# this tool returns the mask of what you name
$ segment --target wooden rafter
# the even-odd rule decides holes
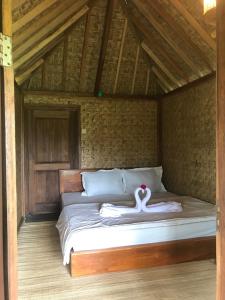
[[[167,76],[176,86],[181,86],[181,84],[179,82],[173,75],[170,71],[164,64],[157,56],[149,47],[146,43],[143,42],[141,45],[142,47],[154,62]]]
[[[212,71],[213,69],[208,60],[208,59],[204,53],[198,46],[199,45],[195,44],[189,36],[175,20],[171,15],[167,13],[163,6],[158,3],[160,2],[148,0],[148,4],[151,5],[151,9],[155,10],[154,14],[157,14],[161,16],[164,21],[169,25],[176,35],[177,36],[186,44],[193,49],[194,53],[204,62],[208,69]]]
[[[59,0],[50,0],[46,1],[43,1],[38,5],[34,7],[31,11],[26,14],[21,18],[17,20],[17,21],[13,23],[12,27],[13,29],[13,33],[14,33],[19,30],[35,18],[42,13],[47,9],[51,7],[52,5],[58,1]]]
[[[98,93],[100,88],[101,81],[104,63],[106,54],[107,48],[110,32],[111,24],[112,22],[113,12],[115,5],[115,0],[108,0],[106,11],[105,19],[104,30],[102,38],[102,43],[100,51],[100,55],[99,58],[97,71],[96,78],[94,93],[97,96]]]
[[[134,94],[135,83],[137,71],[139,57],[140,51],[140,46],[138,43],[136,54],[135,63],[133,77],[132,81],[131,94]]]
[[[166,80],[165,76],[160,71],[160,70],[155,67],[152,67],[152,71],[158,79],[159,83],[159,84],[164,91],[164,92],[168,92],[174,89],[173,88],[170,83],[169,85],[167,78]]]
[[[61,1],[56,5],[53,6],[55,7],[50,7],[46,13],[44,14],[39,15],[38,20],[36,19],[35,21],[29,22],[29,26],[25,26],[27,27],[22,31],[20,31],[13,36],[13,41],[14,45],[13,47],[14,51],[20,46],[24,43],[30,39],[30,37],[31,37],[39,32],[39,36],[41,31],[44,28],[50,32],[50,28],[48,26],[49,23],[53,20],[57,18],[63,12],[72,6],[74,2],[74,0],[63,0],[65,1]],[[72,7],[73,12],[77,11],[84,5],[89,1],[86,0],[82,0],[76,2],[74,9]]]
[[[28,68],[26,69],[22,72],[16,76],[15,75],[15,79],[18,85],[20,85],[24,83],[36,69],[44,63],[44,61],[45,60],[41,59],[37,61]]]
[[[57,28],[62,24],[76,12],[78,12],[83,5],[84,1],[85,0],[80,0],[80,1],[73,4],[70,8],[65,10],[59,15],[45,26],[44,26],[38,31],[29,38],[23,43],[13,52],[14,60],[16,60],[24,54],[28,49],[32,48],[40,41],[41,41]],[[76,5],[79,3],[81,6]]]
[[[155,18],[151,13],[149,9],[146,6],[146,2],[141,0],[133,0],[133,2],[141,13],[149,22],[161,36],[170,46],[181,59],[186,63],[193,72],[199,76],[201,76],[201,73],[195,64],[186,54],[180,46],[175,43],[173,39],[169,37],[164,28]]]
[[[148,67],[146,79],[145,92],[146,97],[148,94],[149,89],[150,77],[150,70]]]
[[[171,3],[176,9],[188,22],[194,29],[202,38],[208,45],[211,48],[215,51],[216,51],[216,43],[213,39],[208,33],[197,21],[186,8],[179,0],[170,0]]]
[[[169,96],[181,93],[191,89],[191,88],[198,87],[200,84],[209,80],[215,79],[216,81],[216,71],[214,71],[204,76],[193,81],[188,83],[188,84],[182,86],[182,87],[175,89],[174,89],[167,94],[168,95],[159,96],[159,99],[163,97],[164,99],[168,96]]]
[[[19,68],[28,61],[37,55],[38,55],[39,52],[44,51],[45,47],[49,46],[52,42],[54,45],[55,40],[60,37],[60,35],[76,22],[84,15],[89,11],[89,7],[88,6],[84,6],[78,13],[76,13],[70,18],[59,28],[53,33],[49,36],[47,37],[39,43],[33,48],[17,59],[14,64],[14,68],[17,70]],[[50,49],[52,49],[51,46]],[[49,47],[48,50],[49,52]]]

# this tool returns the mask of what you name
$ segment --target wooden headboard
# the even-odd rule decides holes
[[[74,192],[81,192],[83,191],[82,178],[81,172],[87,171],[89,172],[93,172],[99,170],[97,169],[76,169],[72,170],[60,170],[59,173],[59,181],[60,195],[61,193]]]
[[[64,170],[60,170],[59,173],[59,185],[60,195],[61,193],[76,192],[81,192],[85,189],[83,189],[82,181],[82,177],[81,173],[86,171],[90,172],[94,172],[98,170],[100,170],[100,168],[96,169],[82,169]],[[127,169],[131,169],[132,167],[128,168],[124,168]],[[106,170],[107,170],[107,168],[103,168]]]

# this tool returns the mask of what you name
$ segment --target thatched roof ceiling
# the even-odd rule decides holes
[[[215,28],[204,20],[203,13],[202,0],[94,0],[90,1],[86,0],[14,0],[13,7],[13,50],[15,74],[18,84],[24,84],[25,89],[59,90],[90,94],[103,90],[105,94],[142,95],[154,96],[162,93],[166,93],[215,71],[216,67],[216,43],[214,35]]]

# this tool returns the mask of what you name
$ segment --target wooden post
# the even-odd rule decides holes
[[[2,195],[3,213],[2,217],[3,221],[4,238],[3,242],[4,246],[3,250],[4,264],[4,275],[5,295],[5,299],[13,300],[17,300],[17,274],[16,270],[17,250],[17,219],[16,212],[17,214],[16,185],[16,166],[15,143],[15,120],[14,85],[14,78],[13,65],[5,67],[0,67],[1,91],[1,124],[0,131],[1,147],[2,151],[0,156],[1,160],[1,167],[0,171],[2,179]],[[7,36],[12,37],[12,17],[11,0],[1,0],[0,23],[0,32]]]
[[[224,82],[225,74],[225,41],[224,37],[225,35],[225,0],[217,0],[217,189],[218,221],[217,242],[217,300],[221,300],[225,299],[225,231],[225,80]]]

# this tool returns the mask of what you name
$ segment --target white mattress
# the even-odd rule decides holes
[[[157,214],[141,213],[134,215],[125,215],[118,218],[102,218],[99,214],[99,208],[101,204],[94,203],[90,204],[75,204],[65,207],[62,212],[58,221],[57,226],[60,236],[62,251],[64,258],[64,264],[68,264],[70,259],[70,252],[72,248],[75,251],[83,251],[144,244],[201,237],[216,235],[216,214],[214,205],[189,197],[180,197],[170,194],[170,197],[166,196],[154,201],[160,201],[171,200],[181,202],[183,207],[183,213],[163,213]]]

